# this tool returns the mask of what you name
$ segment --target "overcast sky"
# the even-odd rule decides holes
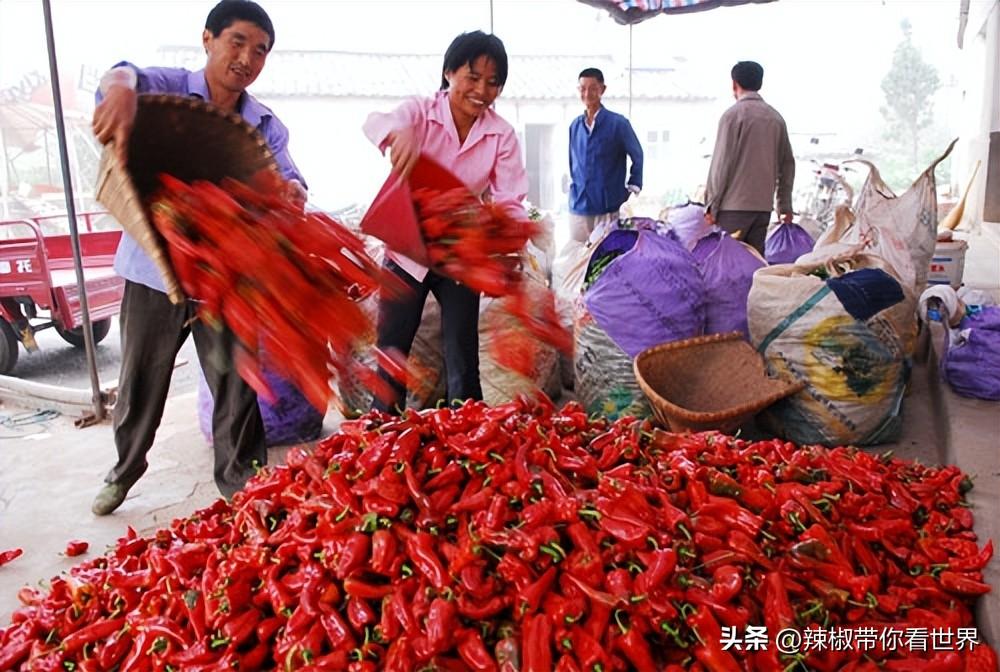
[[[683,80],[696,82],[701,92],[717,96],[719,112],[732,102],[728,70],[736,60],[758,60],[766,69],[763,96],[783,113],[792,132],[804,136],[834,131],[845,148],[867,146],[880,136],[882,121],[878,108],[885,103],[879,84],[891,65],[892,52],[902,37],[900,22],[905,18],[912,22],[914,42],[938,70],[942,84],[954,83],[961,55],[956,45],[959,0],[783,0],[682,15],[656,17],[630,29],[616,24],[607,13],[571,0],[493,0],[493,25],[512,54],[610,54],[627,64],[630,44],[634,67],[680,67],[687,72]],[[489,0],[261,0],[276,26],[276,49],[364,51],[441,54],[456,33],[477,28],[490,30]],[[102,69],[124,58],[141,65],[156,65],[157,49],[166,45],[198,46],[205,17],[215,0],[52,0],[58,55],[64,80],[75,78],[83,65]],[[48,71],[40,0],[0,0],[0,88],[16,85],[27,73]],[[956,117],[948,107],[961,99],[953,90],[943,92],[937,103],[937,118],[943,122]],[[567,95],[575,95],[575,82],[566,82]]]
[[[728,99],[728,67],[737,60],[759,60],[766,68],[764,96],[792,118],[808,106],[810,122],[799,118],[794,125],[806,132],[811,124],[819,131],[846,117],[865,117],[882,102],[878,84],[890,65],[892,52],[901,37],[900,21],[907,17],[913,25],[913,39],[947,82],[955,67],[959,0],[781,0],[767,4],[724,8],[702,13],[657,17],[631,29],[633,64],[637,67],[675,65],[683,58],[684,66],[709,89]],[[454,35],[464,30],[490,27],[490,3],[485,0],[396,0],[369,2],[354,0],[264,0],[276,28],[276,48],[427,53],[441,53]],[[67,78],[79,71],[80,64],[103,67],[123,58],[153,66],[160,45],[199,45],[204,18],[214,2],[210,0],[52,0],[58,55]],[[512,53],[612,54],[628,62],[630,29],[616,24],[606,13],[571,0],[493,0],[494,29]],[[14,85],[27,72],[48,70],[40,0],[0,0],[0,87]]]

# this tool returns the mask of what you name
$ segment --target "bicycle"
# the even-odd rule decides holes
[[[799,211],[800,221],[813,224],[814,233],[821,233],[833,224],[836,211],[840,205],[852,205],[854,192],[843,173],[855,170],[842,163],[820,162],[814,159],[810,159],[817,167],[813,169],[814,178],[805,207]]]

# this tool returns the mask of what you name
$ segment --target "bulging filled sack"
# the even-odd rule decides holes
[[[756,272],[748,301],[748,315],[751,343],[763,354],[770,370],[778,375],[805,382],[805,390],[772,406],[762,415],[763,424],[782,437],[798,443],[833,446],[850,444],[865,445],[892,441],[899,436],[903,395],[909,367],[905,344],[906,335],[915,328],[915,301],[879,257],[859,253],[828,259],[822,264],[771,266]]]

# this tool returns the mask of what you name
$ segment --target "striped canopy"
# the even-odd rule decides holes
[[[625,25],[634,24],[664,13],[669,14],[702,11],[724,6],[731,6],[745,4],[771,2],[775,0],[577,0],[585,4],[607,10],[618,23]]]

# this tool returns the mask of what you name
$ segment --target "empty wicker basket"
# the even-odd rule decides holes
[[[641,352],[634,360],[634,370],[638,383],[651,404],[656,420],[673,431],[733,430],[773,403],[804,388],[804,383],[768,378],[763,359],[739,332],[698,337],[659,345]]]
[[[120,223],[157,265],[169,297],[175,304],[183,301],[183,294],[174,275],[160,237],[150,222],[149,199],[159,187],[159,175],[167,174],[189,183],[198,180],[218,182],[227,177],[247,182],[258,170],[277,167],[273,155],[261,134],[238,115],[226,112],[204,100],[187,96],[148,94],[139,96],[135,123],[129,142],[127,167],[123,167],[110,144],[102,153],[96,197]]]

